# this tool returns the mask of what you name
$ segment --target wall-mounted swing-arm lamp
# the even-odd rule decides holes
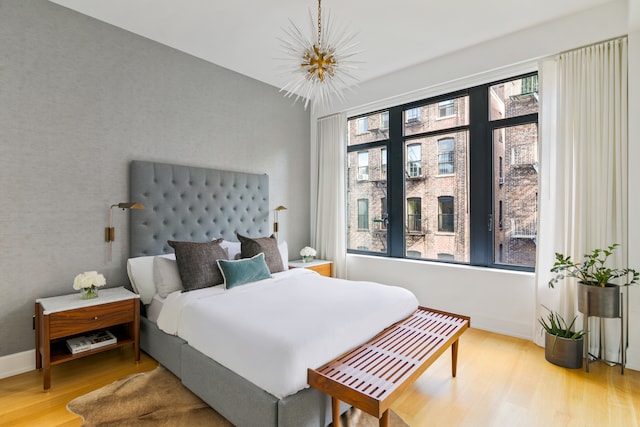
[[[279,225],[278,219],[278,215],[280,211],[287,210],[287,208],[281,205],[274,209],[274,220],[273,227],[276,238],[278,237]]]
[[[109,212],[109,222],[108,226],[105,230],[105,240],[108,242],[113,242],[115,239],[115,231],[113,225],[112,217],[113,207],[121,208],[124,212],[125,209],[144,209],[144,207],[141,203],[135,202],[122,202],[120,203],[111,205]]]

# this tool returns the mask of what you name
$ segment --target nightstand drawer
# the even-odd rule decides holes
[[[307,269],[315,271],[324,276],[331,277],[332,275],[332,265],[331,263],[328,263],[324,264],[315,266],[307,267]]]
[[[289,261],[288,265],[290,269],[293,268],[302,268],[312,270],[317,272],[321,275],[329,277],[333,277],[333,262],[325,260],[314,260],[307,262],[303,262],[303,260],[296,260],[294,261]]]
[[[134,300],[126,300],[124,301],[115,302],[95,306],[53,313],[49,317],[49,328],[50,338],[53,339],[95,330],[133,321],[135,317],[134,304]]]

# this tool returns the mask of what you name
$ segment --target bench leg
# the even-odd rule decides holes
[[[333,427],[340,427],[340,400],[334,397],[331,398],[332,404],[332,415]]]
[[[452,345],[451,349],[452,351],[452,376],[456,378],[457,371],[458,341],[457,339]]]
[[[379,420],[379,427],[389,427],[390,423],[390,411],[388,408],[382,415],[382,416]]]

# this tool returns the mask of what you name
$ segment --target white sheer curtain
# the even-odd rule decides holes
[[[334,273],[336,277],[346,278],[346,238],[345,169],[346,147],[346,116],[342,114],[336,114],[328,117],[319,119],[317,126],[317,153],[318,187],[316,203],[315,222],[312,244],[317,251],[318,258],[332,260],[334,264]]]
[[[621,244],[612,265],[625,266],[627,259],[628,214],[627,203],[628,178],[627,149],[627,39],[622,38],[572,51],[541,61],[539,69],[541,102],[540,123],[541,176],[540,219],[536,284],[537,288],[537,317],[547,315],[543,305],[570,319],[577,314],[576,282],[565,279],[553,289],[547,288],[555,251],[580,259],[594,248],[603,248],[613,243]],[[601,342],[600,323],[594,317],[590,322],[590,353],[614,361],[619,361],[620,345],[620,322],[616,319],[608,319],[604,322],[606,342]],[[544,341],[536,321],[535,341],[542,346]],[[582,326],[581,314],[577,325]]]

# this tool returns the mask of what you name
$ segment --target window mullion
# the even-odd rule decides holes
[[[492,208],[491,177],[492,152],[491,141],[488,134],[488,96],[486,87],[475,87],[470,90],[469,95],[470,120],[469,137],[469,174],[472,178],[469,183],[470,227],[470,264],[485,266],[491,262],[491,248],[492,242],[489,224],[491,220]]]
[[[389,110],[389,130],[387,186],[388,197],[387,201],[388,205],[388,214],[389,222],[387,227],[388,249],[389,256],[396,257],[404,257],[404,204],[404,157],[403,142],[402,138],[403,134],[403,116],[401,107],[394,107]]]

